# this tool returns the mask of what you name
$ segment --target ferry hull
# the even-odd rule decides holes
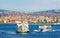
[[[29,28],[28,24],[27,24],[21,23],[23,24],[17,24],[17,33],[25,33],[29,32]]]

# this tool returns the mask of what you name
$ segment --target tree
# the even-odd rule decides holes
[[[44,19],[44,23],[47,23],[47,21],[48,20]]]

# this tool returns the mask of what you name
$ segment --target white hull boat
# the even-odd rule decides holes
[[[43,26],[39,26],[40,31],[44,32],[49,31],[53,30],[52,29],[51,26],[47,26],[45,25]]]
[[[23,23],[17,23],[17,32],[20,33],[24,33],[29,32],[29,27],[27,22]]]

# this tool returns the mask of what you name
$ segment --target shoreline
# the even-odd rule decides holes
[[[55,24],[53,25],[59,24],[60,24],[60,23],[43,23],[41,24],[28,24],[31,25],[50,25]],[[0,23],[1,24],[18,24],[16,23]]]

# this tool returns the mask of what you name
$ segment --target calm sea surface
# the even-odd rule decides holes
[[[60,30],[59,32],[60,28],[60,25],[52,25],[52,30],[59,30],[57,31],[45,32],[40,32],[42,31],[36,32],[33,30],[40,30],[38,29],[39,25],[29,25],[29,28],[30,32],[28,33],[16,33],[16,24],[0,24],[0,38],[60,38]]]

